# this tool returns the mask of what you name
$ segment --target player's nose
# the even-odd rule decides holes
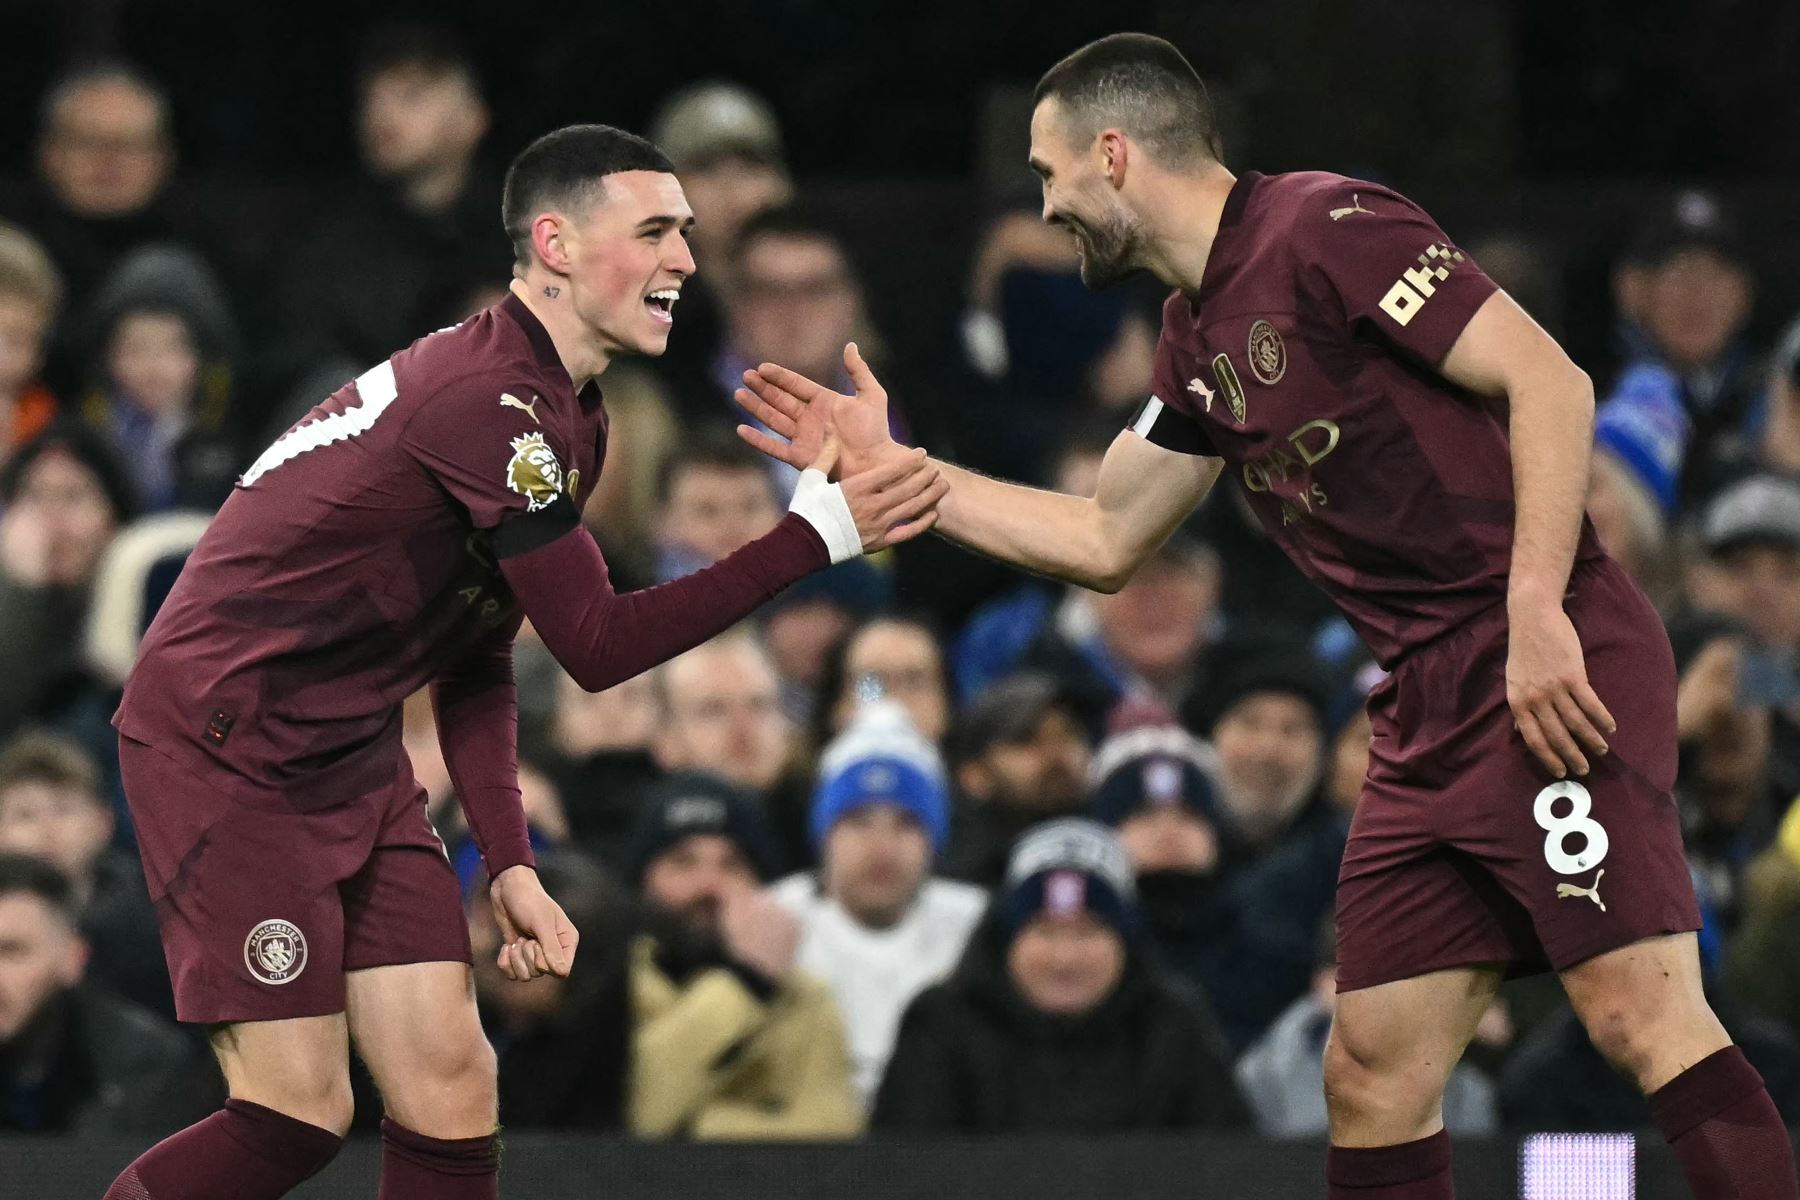
[[[666,269],[685,278],[696,273],[697,267],[690,245],[684,237],[675,240],[675,252],[666,258],[664,265]]]

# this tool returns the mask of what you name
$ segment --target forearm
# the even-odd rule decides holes
[[[1546,372],[1514,386],[1508,395],[1516,513],[1508,599],[1513,608],[1562,603],[1581,529],[1588,489],[1594,422],[1594,395],[1587,375],[1571,367],[1568,371]]]
[[[939,506],[938,534],[986,556],[1036,573],[1101,591],[1117,591],[1125,571],[1120,545],[1105,538],[1103,516],[1094,500],[1003,481],[936,459],[951,488]]]
[[[517,703],[511,656],[511,630],[502,642],[472,657],[462,669],[433,685],[432,696],[440,746],[467,823],[492,877],[515,865],[534,865],[517,777]]]
[[[786,587],[830,562],[820,535],[801,516],[789,515],[771,532],[701,571],[659,586],[623,594],[613,592],[604,559],[589,533],[579,528],[535,549],[500,559],[502,569],[546,646],[581,687],[598,692],[664,662],[732,627]]]

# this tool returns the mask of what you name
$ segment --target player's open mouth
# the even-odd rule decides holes
[[[645,300],[646,308],[653,321],[662,324],[672,324],[672,310],[679,297],[679,289],[667,288],[650,293]]]

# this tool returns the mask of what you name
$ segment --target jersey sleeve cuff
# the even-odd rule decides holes
[[[527,834],[516,838],[508,838],[498,844],[483,848],[483,856],[491,880],[512,867],[522,865],[536,868],[535,856],[531,848]]]
[[[813,468],[802,472],[788,511],[802,517],[821,538],[833,564],[861,556],[863,552],[861,536],[840,485],[828,482],[825,473]]]

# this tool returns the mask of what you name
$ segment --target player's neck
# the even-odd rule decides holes
[[[575,391],[579,392],[592,380],[604,372],[610,361],[610,353],[595,342],[592,334],[574,311],[566,290],[554,284],[545,285],[542,281],[514,278],[508,287],[540,322],[548,333]]]
[[[1163,282],[1191,296],[1198,294],[1219,229],[1225,205],[1237,177],[1221,164],[1214,163],[1194,175],[1171,175],[1157,183],[1159,192],[1149,210],[1156,214],[1150,233],[1145,266]]]

